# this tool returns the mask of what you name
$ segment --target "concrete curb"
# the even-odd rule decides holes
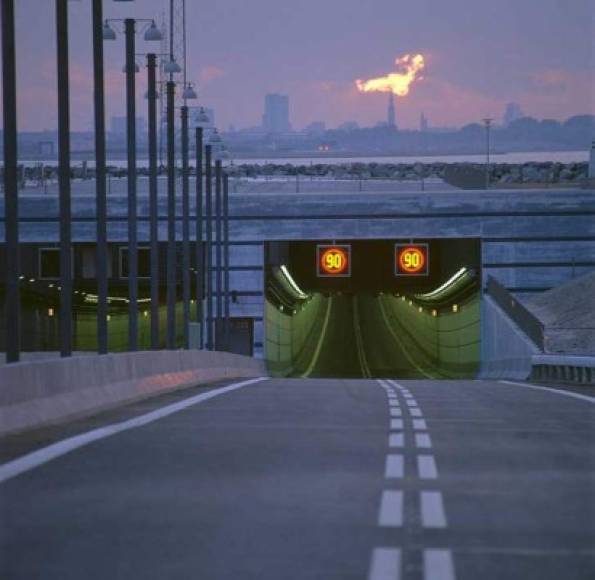
[[[543,355],[534,355],[531,360],[532,367],[531,368],[530,380],[545,382],[556,382],[573,383],[587,385],[595,385],[595,356],[575,356],[553,355],[541,354]]]
[[[262,361],[229,353],[200,351],[144,351],[142,352],[76,357],[10,365],[0,367],[0,436],[18,432],[89,415],[127,403],[183,388],[224,379],[253,378],[267,375]]]

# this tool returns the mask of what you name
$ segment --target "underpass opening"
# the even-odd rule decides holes
[[[275,376],[354,378],[374,377],[451,379],[476,377],[480,356],[480,241],[474,238],[456,239],[394,239],[389,240],[333,240],[270,242],[266,244],[265,357],[270,373]]]

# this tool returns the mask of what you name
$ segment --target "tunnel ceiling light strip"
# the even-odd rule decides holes
[[[417,298],[427,299],[432,298],[438,295],[445,290],[452,286],[464,276],[468,271],[466,267],[463,267],[459,270],[450,278],[440,286],[434,290],[428,293],[416,295]]]
[[[292,288],[296,292],[300,298],[304,299],[308,297],[308,295],[302,291],[289,272],[285,265],[281,265],[280,268],[281,271]]]

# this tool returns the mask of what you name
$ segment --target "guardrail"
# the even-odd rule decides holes
[[[545,382],[556,382],[586,384],[595,384],[595,356],[590,356],[536,355],[532,357],[532,368],[530,378],[531,380]]]
[[[497,304],[521,329],[541,351],[545,351],[545,337],[544,326],[538,318],[532,313],[520,302],[501,284],[491,276],[488,276],[487,285],[487,292]]]

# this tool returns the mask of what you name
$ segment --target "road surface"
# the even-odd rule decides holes
[[[588,580],[595,570],[594,403],[588,396],[498,382],[407,380],[271,379],[230,388],[219,385],[171,394],[86,420],[2,441],[0,456],[0,577],[7,579],[79,580],[84,579],[325,580],[491,580]],[[108,424],[119,427],[97,431]]]

